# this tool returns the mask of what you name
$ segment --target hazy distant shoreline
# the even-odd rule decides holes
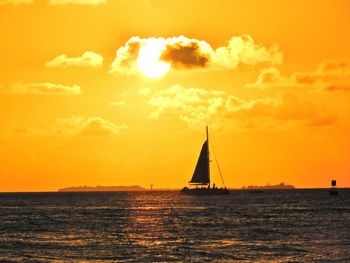
[[[67,187],[56,190],[59,192],[98,192],[129,191],[149,191],[152,189],[142,187],[138,185],[122,186],[123,185],[115,186],[102,186],[99,185],[95,186],[79,186]],[[281,184],[272,185],[268,185],[270,184],[264,186],[252,185],[242,187],[241,190],[245,190],[263,189],[267,190],[270,189],[295,189],[295,186],[283,183],[279,183]],[[176,191],[181,189],[173,188],[153,188],[153,191],[171,191],[173,190]],[[239,188],[233,188],[230,190],[240,190]]]
[[[248,190],[261,189],[266,189],[264,190],[271,189],[295,189],[295,186],[283,183],[282,181],[280,184],[273,185],[269,185],[269,184],[264,186],[252,185],[246,186],[241,188],[244,190]]]
[[[62,192],[60,193],[69,192],[83,192],[85,191],[73,190],[64,190],[67,188],[63,188],[61,189],[56,190],[38,191],[0,191],[1,196],[2,195],[11,194],[21,194],[42,193],[53,193]],[[298,191],[313,190],[328,190],[331,188],[327,187],[297,187],[293,188],[267,188],[263,189],[261,188],[259,189],[266,190],[294,190]],[[129,191],[131,192],[144,191],[151,192],[150,188],[144,188],[142,186],[140,190],[99,190],[99,191],[95,189],[87,191],[84,192],[125,192]],[[153,188],[153,191],[179,191],[182,189],[178,188]],[[234,188],[228,187],[229,190],[234,191],[241,191],[254,190],[253,188],[249,188],[245,187],[241,188]],[[350,189],[350,187],[346,186],[342,187],[337,187],[338,190],[349,189]],[[74,188],[72,187],[66,187],[69,188]],[[93,188],[95,187],[90,187]]]
[[[79,186],[69,187],[58,189],[58,192],[99,192],[118,191],[145,191],[146,189],[140,186],[136,185],[132,185],[130,186]]]

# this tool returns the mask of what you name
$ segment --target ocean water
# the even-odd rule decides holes
[[[339,196],[329,196],[327,189],[318,190],[270,190],[259,193],[253,193],[246,191],[232,191],[230,196],[216,196],[202,197],[184,196],[175,191],[159,192],[50,193],[0,193],[0,262],[231,262],[350,262],[350,189],[339,189]]]

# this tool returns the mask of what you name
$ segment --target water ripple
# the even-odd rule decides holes
[[[267,191],[257,194],[246,191],[234,191],[228,196],[197,197],[183,196],[176,192],[82,193],[32,193],[0,194],[0,261],[15,262],[64,262],[68,261],[85,262],[213,262],[249,262],[253,261],[272,262],[347,262],[350,257],[350,191],[342,188],[339,197],[330,197],[326,190],[301,190]]]

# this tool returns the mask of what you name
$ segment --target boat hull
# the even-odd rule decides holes
[[[207,195],[205,196],[214,195],[227,195],[231,192],[227,189],[219,188],[195,188],[191,189],[186,187],[181,190],[181,194],[196,196],[200,196]]]

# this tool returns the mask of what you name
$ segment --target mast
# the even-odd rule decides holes
[[[209,151],[208,146],[209,148],[208,141],[208,128],[206,128],[206,135],[207,137],[201,149],[195,169],[191,180],[189,183],[191,184],[206,185],[210,185],[209,168]]]
[[[207,125],[206,127],[206,139],[208,147],[207,148],[207,162],[208,170],[209,186],[210,184],[210,162],[209,143],[208,127]]]

